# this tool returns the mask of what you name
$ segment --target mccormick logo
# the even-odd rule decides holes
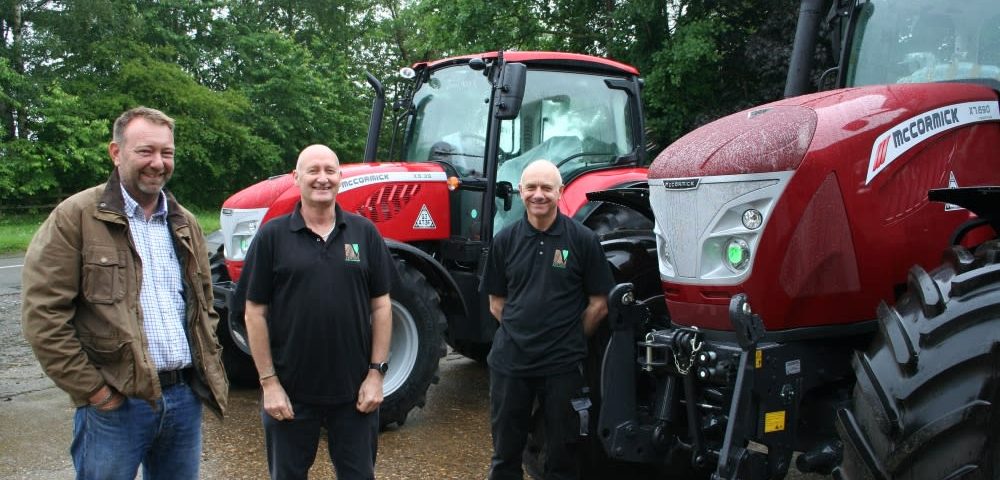
[[[1000,120],[1000,104],[995,101],[982,101],[957,104],[941,107],[907,119],[892,127],[877,138],[874,142],[870,157],[865,184],[869,183],[895,160],[915,146],[939,133],[974,123]]]
[[[569,254],[569,250],[555,250],[553,262],[552,266],[558,268],[566,268],[567,263]]]
[[[345,261],[350,262],[360,262],[359,244],[344,244],[345,256]]]
[[[694,189],[698,187],[700,179],[696,178],[691,179],[680,179],[664,180],[663,183],[664,188],[670,190],[679,190]]]
[[[341,183],[341,189],[349,189],[372,183],[384,182],[389,180],[389,175],[385,174],[370,174],[344,179]]]

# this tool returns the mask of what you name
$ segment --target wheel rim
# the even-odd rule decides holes
[[[416,321],[410,311],[393,299],[392,304],[392,331],[389,357],[390,367],[383,382],[383,395],[387,397],[392,394],[402,386],[410,376],[416,364],[419,351],[419,335],[417,329]]]

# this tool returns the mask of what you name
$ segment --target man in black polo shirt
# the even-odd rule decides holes
[[[379,406],[383,399],[382,383],[387,364],[391,327],[390,287],[395,270],[386,244],[370,220],[341,210],[335,202],[341,179],[340,165],[334,152],[323,145],[312,145],[301,152],[293,176],[302,196],[292,213],[269,221],[259,231],[248,253],[249,270],[246,309],[247,334],[262,388],[262,418],[271,479],[305,479],[315,458],[321,427],[328,429],[329,452],[339,480],[373,479],[377,443]]]
[[[530,427],[533,402],[538,399],[544,419],[547,450],[544,479],[551,480],[580,478],[573,447],[579,431],[579,418],[571,405],[571,399],[578,396],[584,383],[579,365],[586,356],[586,340],[607,313],[607,294],[613,286],[612,276],[596,234],[578,222],[558,212],[558,203],[563,187],[558,169],[546,159],[530,163],[522,174],[518,190],[527,212],[524,218],[500,231],[495,237],[483,285],[489,295],[490,310],[500,322],[488,360],[491,371],[491,419],[494,449],[490,473],[490,480],[522,479],[522,453]]]

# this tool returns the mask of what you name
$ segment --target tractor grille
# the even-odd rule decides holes
[[[770,173],[706,177],[682,180],[691,184],[690,188],[673,189],[665,186],[677,180],[649,179],[650,203],[656,218],[654,230],[658,247],[659,269],[663,280],[691,284],[705,283],[718,285],[735,284],[745,279],[752,267],[752,255],[750,267],[743,271],[733,271],[726,268],[723,263],[726,242],[736,237],[745,240],[754,252],[774,205],[791,176],[791,172]],[[749,208],[754,208],[762,213],[765,225],[755,230],[748,230],[741,223],[742,213]]]
[[[419,194],[421,187],[419,183],[410,183],[408,184],[386,184],[374,192],[355,209],[356,213],[365,217],[375,223],[385,222],[394,218],[413,198]]]

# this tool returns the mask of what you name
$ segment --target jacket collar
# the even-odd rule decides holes
[[[98,201],[97,207],[99,212],[105,212],[113,214],[119,217],[125,217],[125,202],[121,190],[122,187],[118,169],[114,168],[105,185],[104,191]],[[182,214],[179,204],[173,195],[165,187],[163,190],[166,200],[167,214],[168,221],[173,229],[189,226],[188,218]],[[124,218],[119,218],[118,221],[125,221]]]

